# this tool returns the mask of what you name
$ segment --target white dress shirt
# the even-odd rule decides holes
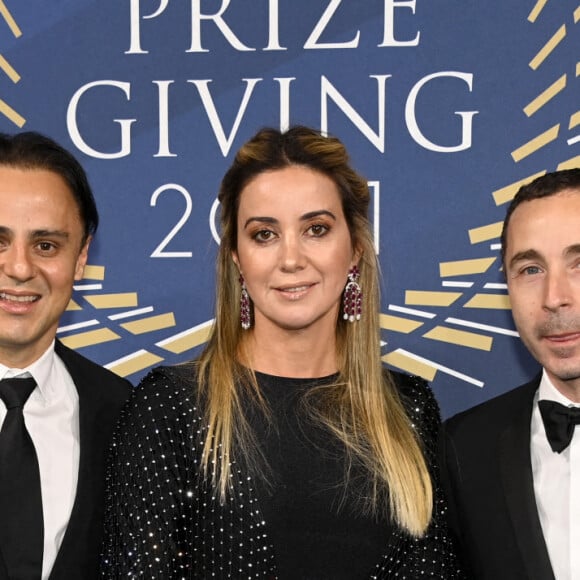
[[[36,362],[24,369],[11,369],[0,364],[0,379],[21,376],[33,376],[37,385],[25,405],[23,411],[26,425],[35,447],[39,463],[44,524],[44,547],[42,573],[42,580],[47,580],[53,566],[69,521],[76,493],[80,452],[79,433],[79,407],[77,390],[62,360],[55,354],[54,341],[47,351]],[[0,400],[0,426],[3,422],[6,414],[5,405]]]
[[[544,371],[534,403],[531,424],[531,457],[535,496],[542,528],[556,580],[580,580],[580,429],[576,428],[571,444],[560,454],[553,452],[548,442],[537,402],[541,400],[551,400],[567,406],[580,406],[568,399],[555,388]]]

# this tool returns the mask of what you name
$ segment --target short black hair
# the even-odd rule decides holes
[[[0,166],[8,166],[26,169],[42,169],[54,172],[60,176],[69,187],[77,205],[84,229],[83,244],[90,236],[94,235],[98,227],[99,218],[95,200],[86,174],[80,163],[72,154],[50,138],[37,132],[23,132],[12,134],[0,133]]]
[[[502,262],[505,268],[505,259],[507,248],[507,233],[510,220],[513,213],[518,206],[525,202],[552,196],[569,189],[580,191],[580,168],[573,168],[566,170],[562,170],[545,174],[537,178],[531,182],[522,186],[518,191],[508,207],[505,219],[504,219],[501,237],[501,250]]]

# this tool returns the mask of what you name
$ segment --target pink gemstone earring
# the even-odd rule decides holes
[[[246,288],[245,281],[242,275],[240,273],[239,281],[241,285],[240,306],[240,320],[242,329],[247,330],[251,327],[250,300],[248,293]]]
[[[362,312],[362,291],[358,282],[360,278],[360,271],[356,265],[349,270],[348,277],[348,281],[345,288],[343,298],[343,318],[351,323],[356,320],[360,320]]]

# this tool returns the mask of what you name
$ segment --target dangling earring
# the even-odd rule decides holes
[[[358,282],[360,278],[360,271],[356,265],[349,270],[347,283],[344,291],[343,302],[343,318],[351,323],[356,320],[360,320],[362,312],[362,291]]]
[[[245,281],[242,275],[240,273],[239,280],[241,285],[240,308],[240,320],[242,329],[247,330],[250,328],[251,324],[250,303],[250,299],[246,288]]]

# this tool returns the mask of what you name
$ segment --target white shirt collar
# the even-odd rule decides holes
[[[547,374],[545,369],[543,369],[542,376],[538,392],[537,400],[548,400],[557,402],[567,407],[572,406],[580,406],[579,404],[569,399],[564,395],[555,387]]]
[[[0,380],[4,378],[10,378],[23,375],[32,376],[35,380],[38,388],[34,391],[39,393],[44,402],[48,403],[54,391],[54,387],[48,379],[52,371],[55,355],[55,343],[54,339],[48,349],[35,361],[30,365],[21,369],[8,367],[0,363]]]

